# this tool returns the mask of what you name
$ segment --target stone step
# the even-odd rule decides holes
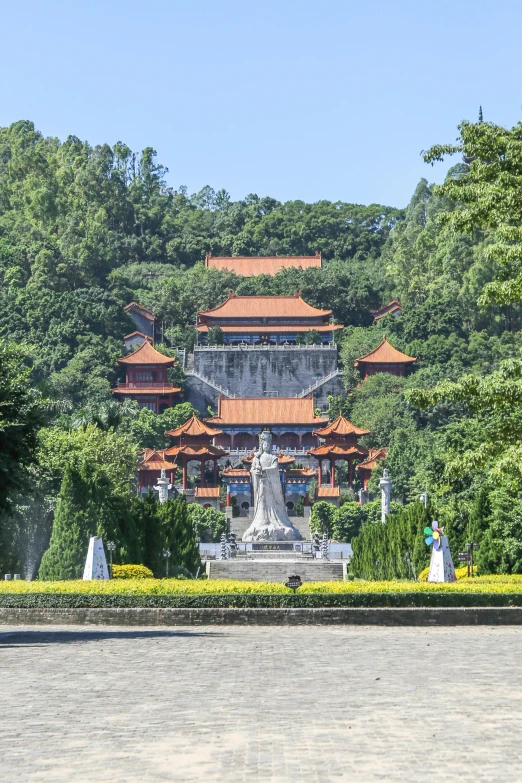
[[[303,581],[337,581],[344,579],[343,568],[343,563],[338,563],[318,560],[310,562],[299,560],[263,561],[252,560],[240,562],[235,560],[218,560],[207,562],[206,566],[208,579],[234,579],[242,581],[263,581],[284,583],[291,575],[299,575]]]

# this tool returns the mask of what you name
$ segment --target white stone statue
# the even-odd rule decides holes
[[[88,552],[85,565],[83,577],[83,581],[91,580],[110,579],[104,550],[102,537],[95,536],[90,538]]]
[[[392,481],[388,474],[388,469],[383,469],[383,475],[379,482],[379,486],[381,490],[381,519],[384,524],[386,520],[386,516],[390,514],[390,508],[392,488]]]
[[[300,533],[291,523],[285,507],[281,485],[280,474],[277,455],[271,453],[272,436],[270,432],[264,431],[259,436],[260,448],[255,454],[252,464],[251,473],[254,495],[254,517],[252,523],[243,536],[242,541],[263,541],[300,540],[302,537]]]
[[[173,486],[169,483],[169,479],[166,477],[166,473],[165,469],[161,469],[161,477],[157,481],[157,485],[153,488],[158,491],[159,501],[160,503],[164,503],[168,500],[169,496],[169,489]]]

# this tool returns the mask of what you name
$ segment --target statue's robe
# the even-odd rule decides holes
[[[298,540],[302,538],[297,528],[293,527],[286,510],[282,490],[277,456],[265,452],[255,454],[252,466],[251,473],[254,495],[254,517],[250,526],[243,536],[242,541]]]

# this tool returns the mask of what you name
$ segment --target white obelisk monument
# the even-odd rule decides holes
[[[93,580],[110,579],[103,544],[102,536],[95,536],[90,538],[88,551],[83,576],[83,580]]]

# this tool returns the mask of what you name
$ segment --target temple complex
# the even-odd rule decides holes
[[[164,433],[173,445],[161,450],[145,449],[137,467],[137,488],[142,494],[157,486],[162,473],[188,501],[225,511],[239,539],[252,523],[258,474],[251,471],[261,432],[270,431],[270,462],[278,468],[280,484],[272,480],[271,489],[282,498],[281,515],[295,517],[303,540],[310,536],[306,526],[311,504],[320,499],[339,506],[342,490],[367,489],[371,473],[387,455],[386,449],[368,449],[359,442],[370,430],[356,426],[341,415],[330,423],[326,412],[329,396],[343,396],[344,390],[334,335],[343,326],[333,323],[332,311],[319,309],[307,304],[296,291],[293,296],[238,296],[232,293],[220,306],[197,313],[197,343],[191,356],[178,352],[186,374],[186,398],[205,419],[193,416],[181,426]],[[134,301],[126,309],[138,328],[124,337],[127,346],[137,348],[117,361],[127,376],[112,392],[120,399],[132,399],[158,414],[181,400],[181,390],[169,382],[168,371],[177,361],[158,352],[154,347],[154,314]],[[396,350],[385,338],[377,347],[354,362],[366,379],[379,371],[403,377],[416,359]],[[281,268],[310,260],[309,266],[320,266],[321,260],[319,255],[309,258],[234,259],[233,271],[248,276],[257,272],[254,263],[264,266],[265,273],[274,274]],[[206,345],[208,332],[216,326],[222,331],[224,345]],[[400,304],[395,301],[373,314],[376,321],[390,313],[400,313]],[[207,266],[230,269],[230,259],[207,257]],[[208,417],[209,408],[218,412]]]
[[[272,440],[274,447],[281,449],[298,449],[309,448],[314,445],[315,439],[312,432],[319,426],[327,425],[328,416],[316,416],[314,410],[314,400],[311,396],[303,398],[284,398],[280,397],[270,398],[230,398],[220,397],[218,403],[218,413],[214,416],[205,420],[209,425],[218,427],[221,432],[216,438],[216,444],[229,449],[255,449],[259,433],[268,428],[272,431]]]
[[[219,307],[197,313],[196,328],[199,340],[204,343],[211,327],[220,327],[225,345],[294,345],[313,333],[317,341],[326,344],[333,341],[335,331],[343,327],[339,324],[332,324],[332,310],[321,310],[306,303],[297,292],[292,296],[239,296],[232,293]]]
[[[140,406],[147,408],[158,414],[171,407],[182,391],[169,382],[166,370],[175,364],[176,360],[159,353],[146,339],[137,350],[124,357],[118,359],[118,364],[126,370],[126,380],[120,383],[111,391],[121,399],[129,399],[137,401]]]
[[[405,377],[407,368],[415,362],[416,358],[408,356],[394,348],[387,340],[385,335],[380,344],[374,349],[364,356],[358,358],[354,364],[355,367],[360,369],[365,380],[372,375],[379,373],[389,373],[398,376]]]
[[[264,274],[273,276],[282,269],[289,268],[321,268],[321,254],[316,252],[314,256],[287,256],[253,257],[238,256],[232,257],[214,257],[211,253],[207,253],[205,259],[205,267],[230,271],[238,275],[248,277]]]

